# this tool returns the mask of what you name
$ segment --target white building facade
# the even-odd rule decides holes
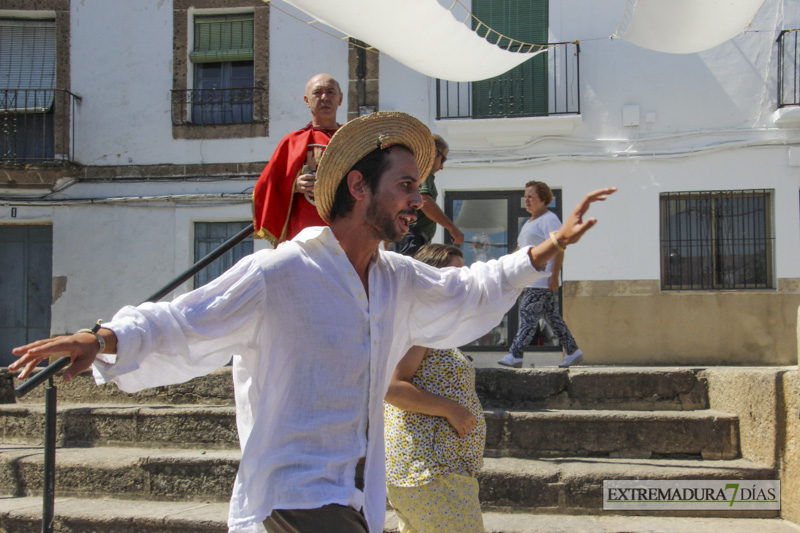
[[[0,347],[6,348],[44,335],[69,333],[112,315],[121,305],[140,303],[252,219],[250,196],[259,173],[282,137],[310,121],[302,96],[307,79],[323,71],[339,79],[346,96],[339,121],[373,109],[406,111],[420,118],[451,144],[447,167],[436,176],[440,203],[466,233],[465,254],[472,260],[497,256],[513,248],[522,221],[521,194],[527,180],[544,180],[557,193],[555,209],[566,215],[587,191],[612,184],[620,189],[609,202],[591,207],[600,222],[564,259],[563,312],[589,363],[648,365],[785,365],[797,363],[797,309],[800,302],[800,129],[795,32],[780,32],[800,28],[800,4],[791,1],[767,0],[747,31],[716,47],[696,54],[674,55],[643,49],[620,39],[609,39],[622,15],[626,0],[473,1],[473,10],[520,39],[564,43],[504,79],[480,84],[449,84],[419,74],[388,57],[364,51],[302,22],[310,18],[279,2],[187,0],[7,0],[0,11],[0,36],[11,61],[22,61],[27,67],[0,69],[0,124]],[[474,349],[504,351],[514,333],[514,313],[491,334]],[[189,290],[214,274],[181,284],[168,298]],[[237,254],[268,245],[258,241],[238,246]]]

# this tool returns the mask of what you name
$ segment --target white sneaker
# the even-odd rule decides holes
[[[516,368],[521,368],[522,366],[523,358],[516,358],[512,353],[508,353],[508,354],[496,363],[505,366]]]
[[[570,355],[567,355],[562,363],[558,364],[559,368],[565,368],[569,367],[574,364],[578,364],[582,362],[584,357],[582,351],[578,349]]]

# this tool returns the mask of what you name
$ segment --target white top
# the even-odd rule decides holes
[[[536,246],[549,239],[550,232],[558,230],[561,226],[561,222],[556,214],[550,211],[546,211],[545,213],[535,219],[526,221],[520,231],[518,239],[518,247],[532,246]],[[549,273],[547,277],[540,277],[528,287],[535,288],[545,289],[549,288]],[[552,272],[553,263],[553,259],[548,261],[545,271]],[[561,277],[559,272],[559,287],[561,284]]]
[[[372,532],[383,532],[385,513],[385,474],[383,432],[383,400],[395,365],[413,344],[441,348],[463,345],[488,332],[514,303],[521,289],[541,274],[531,266],[526,250],[486,263],[476,263],[470,267],[438,269],[392,252],[377,251],[369,268],[369,296],[330,228],[308,228],[275,250],[264,250],[246,257],[217,279],[174,300],[122,308],[106,326],[118,337],[118,355],[100,356],[93,366],[97,383],[113,382],[126,392],[187,381],[223,366],[232,358],[237,420],[242,457],[233,490],[228,523],[231,532],[264,532],[262,522],[274,509],[314,508],[333,503],[362,508]],[[358,459],[365,456],[365,494],[355,488],[354,475]]]

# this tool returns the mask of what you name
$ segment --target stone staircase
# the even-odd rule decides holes
[[[518,370],[478,368],[475,384],[487,413],[486,464],[479,477],[487,531],[510,533],[575,531],[716,531],[724,524],[728,532],[769,532],[800,531],[793,524],[777,519],[778,511],[692,512],[656,519],[652,511],[638,517],[629,512],[612,514],[602,510],[602,482],[611,479],[775,479],[775,467],[741,458],[738,417],[711,408],[702,370],[666,369],[543,368]],[[86,374],[67,385],[57,380],[59,402],[56,489],[56,531],[120,533],[201,532],[226,532],[227,503],[239,460],[229,368],[188,383],[126,395],[112,386],[96,387]],[[42,386],[19,403],[0,404],[0,494],[0,532],[41,531],[42,449],[44,414]],[[13,378],[7,374],[0,375],[0,398],[12,403]],[[395,531],[395,522],[390,512],[385,531]]]

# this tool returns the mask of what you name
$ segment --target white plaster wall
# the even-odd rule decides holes
[[[606,202],[593,205],[589,214],[598,218],[599,222],[581,243],[570,250],[565,261],[565,279],[582,280],[633,280],[660,279],[659,220],[659,194],[663,192],[750,189],[774,189],[776,254],[776,277],[800,277],[800,211],[798,207],[798,191],[800,187],[800,168],[788,166],[786,147],[744,149],[717,152],[679,159],[605,159],[597,161],[564,161],[521,168],[494,166],[490,168],[446,168],[436,176],[442,201],[446,190],[521,189],[528,180],[541,180],[563,191],[563,209],[565,217],[588,191],[607,186],[616,186],[620,190]]]
[[[125,305],[136,305],[160,289],[194,263],[194,222],[251,221],[251,210],[248,204],[175,208],[172,203],[128,206],[66,206],[53,209],[53,277],[64,276],[67,281],[66,290],[53,305],[51,328],[53,334],[72,332],[94,322],[99,318],[109,320],[115,311]],[[164,299],[168,300],[191,289],[191,279]]]
[[[436,114],[435,91],[436,80],[415,71],[387,56],[380,55],[380,77],[379,81],[380,101],[379,109],[386,111],[399,111],[408,113],[418,118],[433,129]]]
[[[302,98],[306,81],[317,72],[328,72],[347,86],[347,45],[276,10],[271,10],[270,33],[270,136],[266,138],[216,140],[177,140],[172,138],[170,102],[172,82],[173,18],[172,2],[160,0],[84,0],[71,3],[71,32],[72,90],[83,98],[75,113],[76,159],[83,165],[108,165],[176,163],[213,163],[266,161],[283,135],[306,124],[311,118]]]

